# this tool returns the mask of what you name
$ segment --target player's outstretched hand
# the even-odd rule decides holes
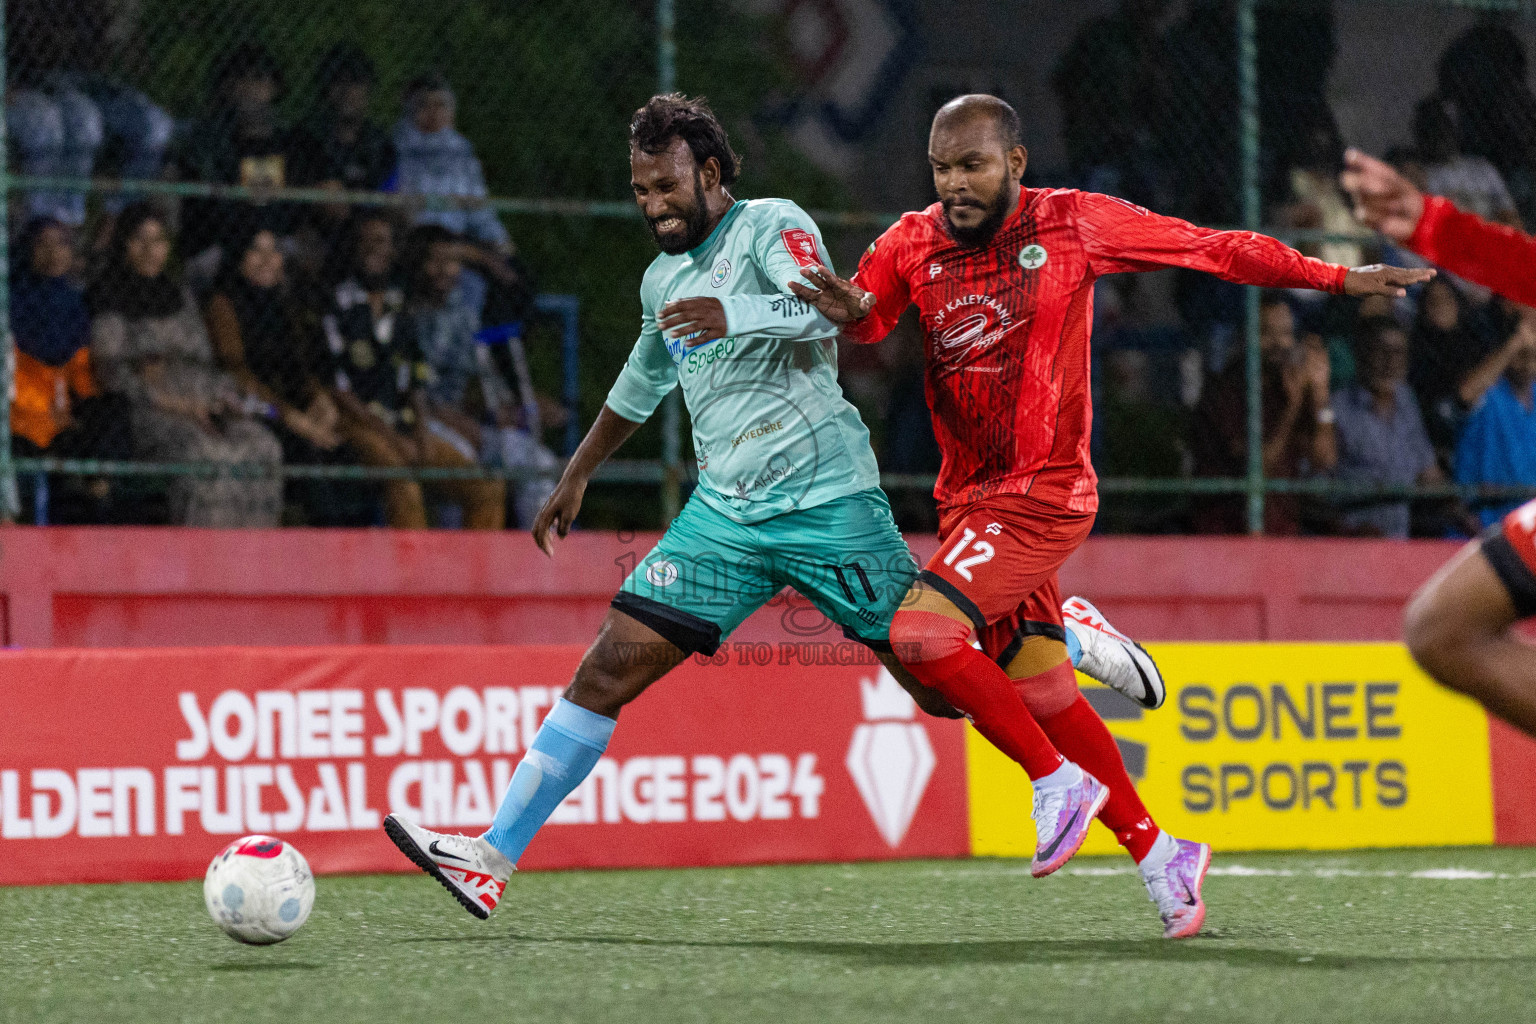
[[[562,478],[535,517],[531,530],[535,542],[543,553],[552,557],[553,546],[549,533],[552,527],[556,529],[560,538],[566,537],[581,507],[586,484],[584,480],[570,480]]]
[[[727,322],[723,304],[715,297],[694,297],[668,302],[660,311],[658,326],[671,338],[688,337],[684,345],[690,348],[723,338],[727,335]]]
[[[1345,154],[1345,167],[1339,182],[1353,199],[1355,216],[1363,224],[1398,242],[1404,241],[1412,235],[1423,213],[1424,197],[1412,183],[1388,164],[1351,147]]]
[[[860,319],[869,313],[876,301],[874,294],[861,289],[821,265],[800,269],[810,285],[792,281],[787,284],[795,295],[815,308],[833,322],[842,323]]]
[[[1422,284],[1435,276],[1436,270],[1428,268],[1416,269],[1394,267],[1378,264],[1348,270],[1344,282],[1344,294],[1355,297],[1374,295],[1393,297],[1402,297],[1406,295],[1406,286]]]

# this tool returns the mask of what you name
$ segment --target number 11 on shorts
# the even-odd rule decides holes
[[[959,541],[953,546],[943,560],[944,565],[953,567],[955,573],[969,582],[974,580],[970,567],[989,561],[994,557],[995,551],[990,542],[974,540],[977,535],[975,530],[966,528]],[[956,561],[959,555],[968,548],[975,553],[967,557]]]

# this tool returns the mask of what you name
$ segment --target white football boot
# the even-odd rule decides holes
[[[482,837],[437,833],[418,827],[395,813],[384,818],[384,828],[388,836],[409,859],[447,889],[469,913],[480,919],[487,919],[498,904],[515,865]]]
[[[1119,691],[1147,708],[1154,709],[1162,705],[1166,697],[1166,686],[1156,663],[1140,645],[1110,625],[1101,613],[1086,599],[1074,596],[1067,599],[1062,606],[1063,624],[1077,638],[1082,650],[1082,657],[1077,667],[1081,672]]]

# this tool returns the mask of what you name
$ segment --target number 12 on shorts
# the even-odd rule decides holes
[[[943,564],[952,567],[957,574],[967,581],[973,581],[971,567],[991,560],[995,554],[993,546],[987,541],[975,539],[977,535],[975,530],[967,528],[963,532],[961,538],[949,551],[943,560]],[[974,553],[965,558],[956,559],[968,548]]]

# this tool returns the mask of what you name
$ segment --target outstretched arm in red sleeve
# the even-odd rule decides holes
[[[901,223],[883,233],[862,256],[856,273],[850,282],[819,266],[801,270],[806,282],[791,282],[789,286],[796,295],[842,327],[842,336],[859,344],[876,343],[889,334],[911,301],[909,284],[897,267]]]
[[[1536,238],[1505,226],[1490,223],[1458,209],[1445,198],[1424,195],[1390,165],[1351,148],[1347,153],[1341,184],[1354,200],[1356,219],[1455,274],[1517,302],[1536,306]]]
[[[1306,288],[1358,296],[1379,294],[1397,297],[1405,294],[1404,287],[1430,279],[1434,272],[1381,266],[1348,268],[1307,257],[1275,239],[1252,231],[1222,231],[1199,227],[1179,219],[1156,214],[1121,199],[1093,193],[1079,193],[1075,214],[1080,237],[1094,271],[1099,275],[1177,267],[1203,271],[1235,283],[1277,288]]]

